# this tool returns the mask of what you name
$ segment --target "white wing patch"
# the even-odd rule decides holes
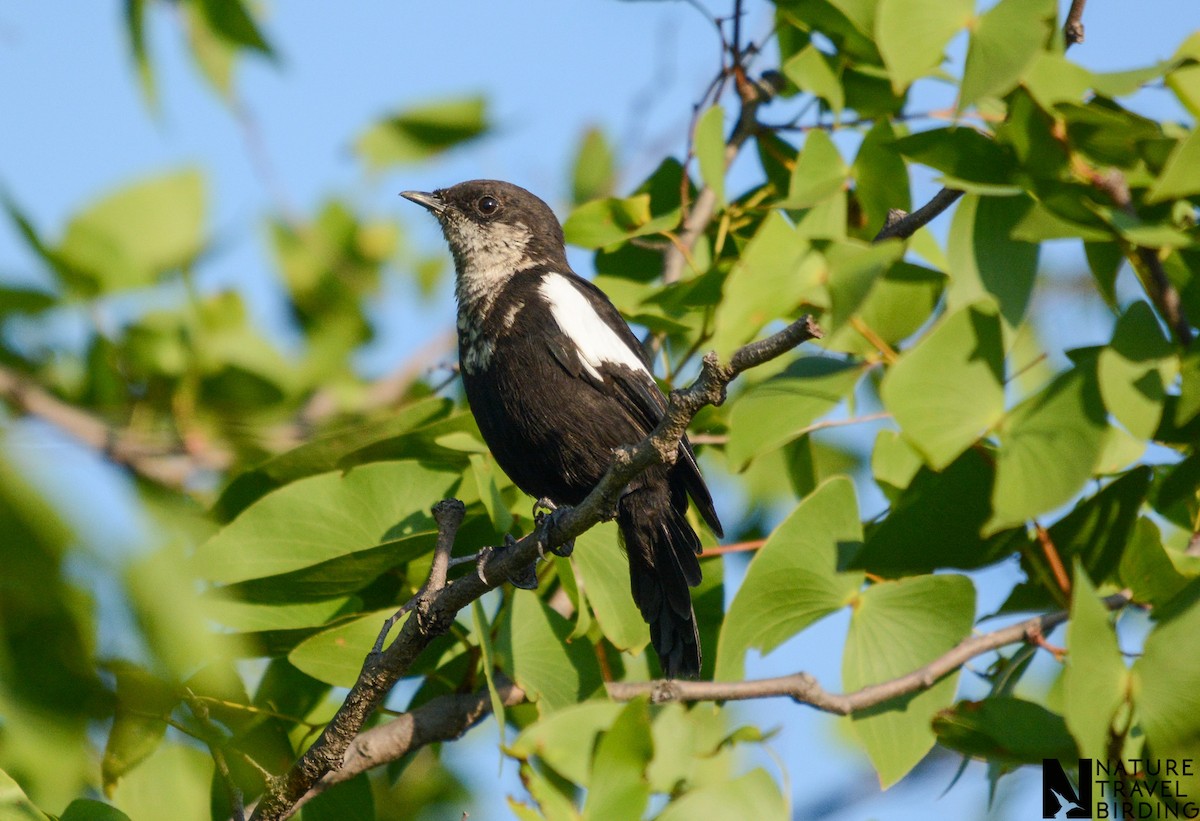
[[[641,359],[596,312],[585,296],[563,275],[553,273],[546,276],[539,286],[539,291],[548,303],[552,315],[562,332],[570,338],[577,349],[582,366],[596,379],[604,380],[598,369],[602,363],[622,365],[636,371],[650,373]]]

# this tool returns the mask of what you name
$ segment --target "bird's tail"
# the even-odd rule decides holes
[[[673,489],[663,476],[660,481],[650,481],[626,493],[618,504],[617,518],[628,556],[633,597],[650,629],[651,640],[666,678],[693,678],[699,675],[701,662],[700,644],[689,588],[698,585],[702,577],[697,556],[700,550],[699,538],[685,517],[687,506],[686,491]]]

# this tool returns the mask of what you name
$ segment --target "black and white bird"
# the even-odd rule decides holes
[[[401,195],[425,207],[438,218],[456,264],[457,323],[461,372],[468,400],[482,434],[500,466],[523,492],[559,505],[578,505],[606,473],[615,448],[639,442],[659,423],[666,409],[666,400],[645,363],[637,339],[604,293],[571,270],[565,255],[563,230],[549,206],[530,192],[507,182],[477,179],[428,193],[409,191]],[[655,467],[632,481],[618,501],[617,519],[628,557],[633,598],[650,627],[651,640],[666,677],[695,677],[700,673],[701,653],[689,588],[700,583],[699,539],[686,517],[690,496],[704,520],[719,537],[723,531],[691,447],[684,438],[675,465]]]

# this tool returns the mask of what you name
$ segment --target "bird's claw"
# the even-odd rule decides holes
[[[552,519],[561,515],[570,508],[557,506],[554,502],[544,496],[536,501],[533,508],[533,516],[536,524],[540,526],[548,515]],[[564,558],[570,557],[574,549],[574,540],[573,538],[560,545],[549,549],[550,554]],[[539,539],[537,544],[539,556],[545,560],[547,550],[545,544]]]
[[[494,557],[513,547],[517,541],[509,534],[505,534],[504,543],[498,547],[484,547],[479,551],[477,563],[477,575],[487,585],[486,571],[487,567]],[[536,563],[531,563],[523,567],[515,569],[506,574],[506,580],[515,587],[527,590],[537,589],[538,583],[536,572]]]

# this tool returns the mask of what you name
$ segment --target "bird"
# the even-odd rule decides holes
[[[520,490],[552,507],[579,505],[605,474],[618,447],[633,445],[645,438],[663,418],[668,404],[644,359],[639,341],[603,290],[573,271],[566,257],[563,229],[551,208],[541,198],[514,184],[496,180],[471,180],[431,192],[405,191],[400,195],[430,211],[438,220],[454,261],[460,372],[469,406],[497,463]],[[686,517],[690,500],[718,539],[724,532],[687,436],[683,437],[675,464],[652,467],[630,482],[617,501],[616,518],[628,560],[632,596],[646,623],[663,673],[667,678],[697,678],[701,667],[701,646],[689,589],[701,583],[700,538]]]

